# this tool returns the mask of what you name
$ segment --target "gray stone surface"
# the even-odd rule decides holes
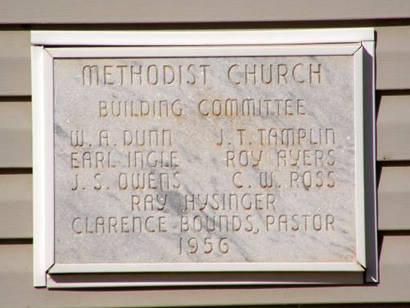
[[[54,83],[55,95],[55,263],[131,263],[194,262],[350,262],[356,259],[355,208],[355,159],[353,84],[353,56],[331,56],[299,57],[218,57],[196,58],[55,59]]]

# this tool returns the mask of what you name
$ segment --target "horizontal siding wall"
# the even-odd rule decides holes
[[[390,167],[383,167],[381,171],[381,176],[378,189],[379,219],[379,230],[410,230],[410,166],[405,167],[399,166],[392,166]]]
[[[0,168],[16,168],[32,167],[32,138],[31,115],[31,103],[27,101],[0,101]]]
[[[27,31],[0,31],[0,96],[22,96],[31,94],[30,73],[30,33]]]
[[[0,174],[0,191],[2,192],[0,196],[0,239],[32,238],[32,178],[31,174]]]
[[[247,305],[345,303],[397,303],[410,302],[410,228],[410,0],[352,0],[332,2],[325,0],[295,0],[290,4],[284,1],[217,0],[179,1],[124,0],[119,2],[103,0],[80,1],[40,0],[33,5],[31,0],[11,1],[0,1],[0,96],[0,199],[0,307],[116,307],[155,306],[159,307],[209,305]],[[194,27],[202,28],[201,24],[218,28],[224,25],[211,23],[220,21],[234,23],[239,27],[251,27],[254,21],[265,25],[283,23],[291,27],[348,27],[351,21],[356,25],[375,28],[377,36],[376,49],[376,84],[379,107],[377,119],[377,157],[379,166],[378,203],[378,226],[380,242],[380,284],[359,286],[308,287],[174,288],[87,290],[78,291],[34,289],[32,283],[32,177],[30,173],[32,152],[31,138],[30,29],[75,29],[82,30],[104,28],[139,30],[137,24],[165,29],[161,23],[195,23]]]
[[[292,22],[303,21],[356,20],[395,19],[410,17],[410,3],[406,0],[349,0],[339,1],[317,0],[293,0],[291,6],[287,1],[273,0],[222,0],[180,0],[176,1],[160,0],[123,0],[119,1],[101,0],[72,0],[68,2],[60,0],[36,0],[34,6],[31,0],[2,0],[0,4],[0,23],[7,24],[87,24],[162,23],[222,22],[235,22],[288,21]]]
[[[378,90],[393,89],[410,89],[410,74],[406,73],[410,68],[410,26],[395,26],[393,27],[376,27],[376,78],[376,87]]]
[[[410,92],[405,95],[382,95],[381,97],[377,121],[377,157],[379,161],[385,161],[410,160]]]

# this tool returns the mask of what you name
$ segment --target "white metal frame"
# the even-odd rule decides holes
[[[31,46],[32,62],[32,108],[33,128],[32,132],[33,136],[33,220],[33,252],[34,286],[45,286],[45,273],[54,263],[54,230],[53,226],[54,220],[54,151],[53,123],[54,121],[53,112],[53,66],[52,57],[47,53],[43,47]]]
[[[363,113],[363,49],[373,56],[373,46],[374,33],[373,29],[355,29],[289,30],[283,31],[261,30],[250,31],[145,31],[137,32],[115,31],[32,31],[32,40],[33,150],[34,249],[34,285],[38,287],[60,287],[65,286],[50,279],[51,275],[61,275],[71,273],[121,273],[144,272],[211,272],[222,271],[323,272],[361,272],[366,269],[365,208],[364,184]],[[83,58],[150,57],[177,56],[181,57],[196,56],[265,56],[267,55],[352,55],[354,59],[354,106],[356,182],[356,246],[357,258],[356,262],[336,263],[203,263],[123,264],[54,264],[54,155],[53,130],[53,58]],[[99,283],[69,283],[70,287],[99,286]],[[108,286],[125,285],[120,282]],[[370,90],[374,91],[374,79]],[[144,285],[139,282],[135,286]]]

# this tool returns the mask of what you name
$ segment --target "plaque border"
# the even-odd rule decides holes
[[[366,270],[366,279],[374,282],[378,280],[376,231],[366,238],[364,234],[376,227],[375,165],[374,94],[371,96],[373,103],[370,112],[371,123],[364,123],[363,107],[365,98],[364,91],[374,93],[374,29],[367,28],[355,29],[285,30],[177,31],[32,31],[32,60],[33,164],[34,270],[34,287],[64,287],[121,286],[121,283],[98,284],[94,282],[60,283],[51,276],[80,273],[126,273],[185,272],[253,272],[257,271],[280,272],[362,272]],[[53,78],[53,58],[74,58],[91,57],[98,58],[137,57],[155,57],[172,56],[176,57],[205,56],[330,55],[354,55],[354,99],[355,153],[356,247],[357,260],[353,262],[339,263],[332,262],[286,263],[205,263],[77,264],[54,264],[54,134],[53,103],[54,99]],[[372,63],[371,82],[366,84],[369,89],[363,88],[365,82],[364,67],[364,52],[370,54]],[[364,154],[364,129],[372,129],[373,143],[373,151]],[[126,284],[135,286],[164,285],[184,285],[181,281],[173,283],[142,283]],[[364,170],[364,159],[370,160],[374,170]],[[374,175],[369,177],[364,176],[370,172]],[[185,285],[193,285],[187,281]]]

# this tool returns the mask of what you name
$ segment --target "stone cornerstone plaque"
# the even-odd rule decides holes
[[[101,263],[258,262],[342,262],[355,260],[356,242],[354,207],[355,201],[355,158],[353,56],[285,57],[259,57],[221,57],[74,59],[59,59],[54,62],[55,200],[55,260],[59,263]]]
[[[53,152],[53,263],[56,268],[73,268],[86,265],[102,273],[105,265],[111,272],[188,271],[260,271],[307,270],[362,271],[364,267],[363,256],[363,135],[361,69],[362,46],[353,43],[332,47],[302,46],[274,47],[237,47],[228,52],[222,47],[198,52],[195,47],[177,48],[162,47],[143,49],[133,48],[88,49],[88,54],[77,47],[75,52],[64,54],[56,48],[51,48],[53,84],[52,108]]]

